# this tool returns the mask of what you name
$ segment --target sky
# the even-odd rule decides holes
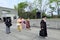
[[[30,0],[0,0],[0,7],[5,7],[10,8],[14,8],[14,5],[16,5],[20,2],[26,1],[30,2],[34,2]]]

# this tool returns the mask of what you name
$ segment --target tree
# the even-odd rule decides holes
[[[49,0],[49,3],[47,4],[50,4],[54,2],[57,4],[56,8],[50,6],[50,7],[53,11],[52,12],[56,10],[53,9],[57,9],[55,8],[59,9],[59,7],[60,4],[57,3],[60,2],[60,0]],[[58,14],[59,16],[59,13]],[[58,8],[57,8],[57,7],[58,7]]]
[[[49,6],[51,10],[51,12],[50,12],[52,17],[53,17],[53,13],[56,9],[56,8],[51,6],[50,4]]]
[[[14,9],[18,11],[18,7],[15,5],[14,4]]]
[[[36,15],[37,11],[36,13],[37,9],[36,8],[32,10],[32,15],[33,13],[34,18],[36,18]]]
[[[18,12],[19,16],[23,16],[25,11],[24,9],[28,6],[27,2],[22,2],[18,4]]]
[[[44,13],[46,12],[46,6],[47,6],[47,3],[45,3],[44,5],[42,4],[43,3],[43,0],[34,0],[37,1],[38,5],[37,6],[38,6],[38,9],[41,12],[41,19],[43,15],[42,15]],[[43,5],[43,8],[42,8]],[[45,2],[46,2],[46,1]]]
[[[28,6],[27,2],[22,2],[18,4],[18,8],[22,8],[23,9],[27,7]]]

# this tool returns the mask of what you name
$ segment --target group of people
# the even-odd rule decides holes
[[[17,28],[20,32],[22,29],[30,29],[30,23],[29,18],[27,19],[25,19],[21,17],[20,16],[17,20]]]
[[[29,18],[27,19],[25,19],[21,17],[20,16],[17,20],[17,27],[18,31],[21,31],[23,29],[29,29],[30,31],[30,23]],[[11,17],[5,17],[4,22],[6,26],[6,32],[7,34],[11,33],[10,28],[12,26],[12,22]]]
[[[23,29],[30,29],[30,23],[29,18],[27,19],[25,19],[21,17],[20,16],[17,20],[17,27],[18,31],[21,31]],[[47,37],[47,29],[46,20],[46,16],[43,16],[41,22],[40,23],[40,27],[41,29],[39,33],[39,36],[46,37]],[[6,32],[7,34],[11,33],[10,30],[10,26],[12,26],[11,18],[10,17],[6,17],[5,23],[6,25]]]

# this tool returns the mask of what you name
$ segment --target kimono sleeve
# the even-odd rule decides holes
[[[44,28],[44,22],[45,21],[41,20],[40,25],[41,28]]]

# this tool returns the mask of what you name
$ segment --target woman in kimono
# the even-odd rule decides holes
[[[22,29],[22,18],[20,18],[22,17],[18,18],[17,23],[18,27],[17,28],[20,32]]]
[[[26,29],[26,21],[23,17],[22,19],[22,28],[25,29]]]
[[[26,28],[29,29],[30,29],[30,22],[28,18],[26,21]]]
[[[40,24],[41,25],[40,36],[45,37],[47,37],[47,29],[46,20],[46,16],[43,16],[41,21]]]

